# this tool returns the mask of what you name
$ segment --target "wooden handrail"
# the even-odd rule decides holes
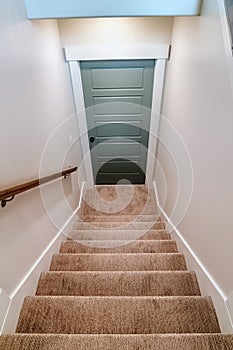
[[[4,190],[0,191],[0,196],[1,206],[4,207],[6,206],[6,203],[14,199],[15,195],[29,190],[33,188],[49,182],[61,177],[67,178],[66,177],[68,176],[73,172],[77,171],[78,167],[69,167],[59,172],[40,178],[29,181],[16,186],[11,187]]]

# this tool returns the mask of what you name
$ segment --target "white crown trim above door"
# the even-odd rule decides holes
[[[163,44],[154,45],[148,44],[143,44],[138,45],[134,44],[121,45],[117,44],[109,44],[107,45],[89,45],[72,47],[68,47],[64,49],[65,53],[65,57],[67,61],[71,61],[108,60],[113,60],[152,59],[168,59],[169,55],[170,46]]]

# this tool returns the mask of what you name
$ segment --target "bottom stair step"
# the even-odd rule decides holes
[[[171,333],[221,333],[211,298],[203,297],[27,297],[24,302],[20,315],[17,327],[17,333],[47,333],[94,334],[148,334]]]
[[[147,350],[221,350],[233,350],[233,335],[209,334],[204,334],[180,335],[176,334],[162,335],[48,335],[25,335],[19,334],[21,335],[8,335],[0,337],[0,350],[69,350],[73,349],[78,350],[134,350],[138,349]]]

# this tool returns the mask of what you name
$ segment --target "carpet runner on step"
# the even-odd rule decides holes
[[[16,334],[0,336],[0,350],[69,350],[73,349],[82,350],[155,350],[233,350],[233,335],[220,335],[220,329],[213,303],[210,297],[201,296],[195,272],[188,271],[184,255],[178,252],[177,246],[165,228],[165,224],[158,214],[152,197],[144,186],[134,186],[133,190],[128,186],[98,186],[96,190],[90,190],[87,194],[81,210],[66,241],[62,243],[59,253],[52,257],[50,270],[41,274],[37,288],[36,296],[30,296],[25,298],[18,321]]]

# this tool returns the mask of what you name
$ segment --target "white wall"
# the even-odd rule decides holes
[[[68,165],[80,165],[81,157],[78,143],[74,143],[78,133],[75,117],[63,123],[67,118],[74,114],[74,105],[67,68],[65,64],[61,47],[57,22],[50,20],[31,22],[27,20],[23,0],[13,0],[9,2],[1,2],[0,9],[0,46],[0,84],[1,126],[0,131],[1,189],[38,177],[39,173],[43,175],[55,172]],[[3,291],[0,296],[0,302],[5,302],[1,310],[6,309],[6,294],[12,299],[11,309],[5,327],[5,331],[13,331],[17,314],[23,295],[29,293],[33,293],[40,270],[33,273],[33,267],[43,255],[63,225],[70,217],[79,200],[79,191],[78,176],[76,172],[71,178],[54,182],[43,186],[41,190],[35,189],[17,196],[14,201],[9,203],[5,209],[0,209],[0,287]],[[47,268],[53,249],[40,264],[40,268]],[[27,282],[23,284],[24,294],[20,287],[29,271]],[[49,139],[48,148],[42,154]],[[84,178],[81,173],[80,183]],[[1,313],[0,320],[4,319]]]
[[[119,45],[119,47],[123,47],[129,43],[131,44],[144,45],[152,45],[160,43],[163,44],[170,44],[172,31],[173,18],[169,17],[157,18],[103,18],[99,19],[95,18],[85,19],[68,19],[59,20],[59,24],[61,39],[63,46],[78,46],[93,45],[94,47],[99,46],[104,46]]]
[[[168,190],[164,207],[165,212],[171,219],[201,265],[202,272],[206,273],[225,303],[233,290],[233,256],[232,252],[233,242],[232,228],[233,170],[232,154],[233,146],[233,96],[230,78],[232,74],[229,70],[229,54],[230,41],[227,42],[228,48],[223,45],[226,40],[226,34],[223,30],[218,4],[222,10],[223,0],[204,0],[201,18],[176,18],[174,22],[171,58],[168,67],[163,107],[163,114],[165,118],[161,123],[160,132],[160,137],[172,152],[172,157],[161,143],[159,147],[158,156],[164,172]],[[170,137],[171,127],[167,122],[172,124],[184,140],[190,154],[194,177],[192,197],[190,205],[186,214],[182,205],[182,199],[177,203],[179,191],[183,191],[185,197],[191,188],[191,175],[189,166],[182,162],[183,152],[176,137]],[[163,199],[164,195],[161,191],[160,182],[164,183],[157,172],[155,179],[157,183],[159,197]],[[224,331],[231,329],[224,323]],[[231,59],[231,68],[233,71],[233,60]],[[219,315],[224,310],[218,309]],[[179,179],[182,179],[179,188]],[[179,165],[177,170],[175,164]]]

